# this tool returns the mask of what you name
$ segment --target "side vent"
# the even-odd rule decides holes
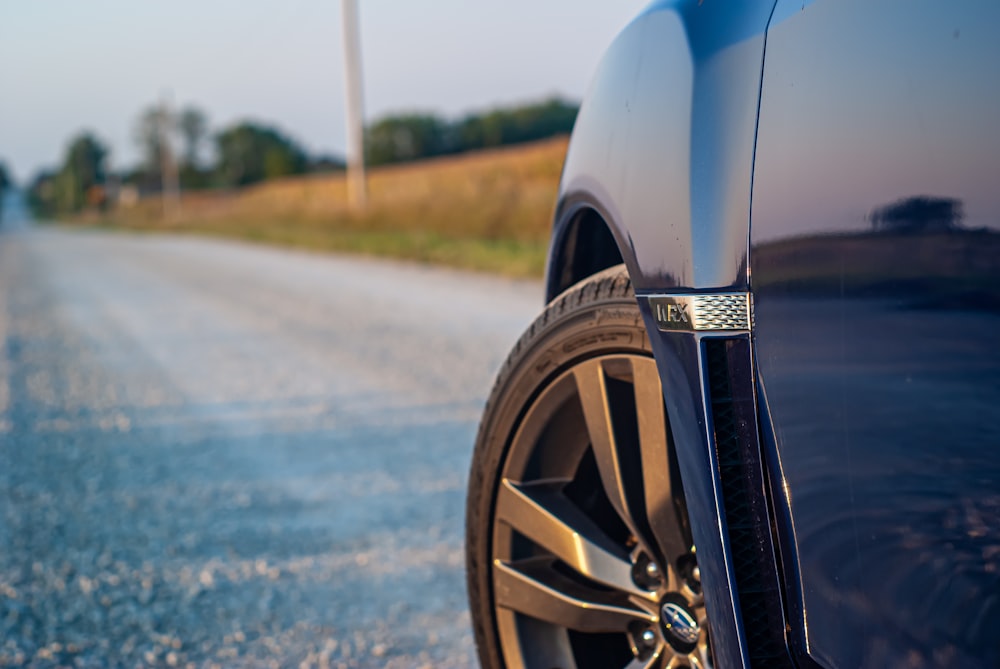
[[[751,667],[755,669],[780,669],[793,667],[786,647],[784,618],[773,544],[769,529],[770,519],[765,492],[753,394],[749,340],[744,338],[707,338],[703,340],[709,397],[724,508],[738,599]]]

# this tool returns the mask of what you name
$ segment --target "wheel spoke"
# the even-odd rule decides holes
[[[652,360],[632,360],[644,492],[647,518],[657,544],[670,565],[675,565],[678,558],[689,553],[691,546],[680,520],[674,498],[675,491],[671,478],[666,418],[660,380],[655,364]]]
[[[661,653],[655,653],[644,659],[637,657],[632,660],[624,669],[654,669],[658,667],[662,667],[663,657]]]
[[[626,593],[648,598],[654,595],[635,586],[632,576],[632,566],[627,554],[605,535],[603,531],[560,492],[564,482],[546,482],[518,485],[504,478],[498,490],[496,512],[498,520],[507,524],[529,539],[545,548],[573,569],[588,578]]]
[[[598,467],[602,485],[612,505],[631,532],[638,537],[639,533],[629,509],[625,477],[622,471],[622,464],[613,429],[605,379],[605,374],[600,360],[593,360],[578,365],[573,371],[590,441]]]
[[[514,562],[494,561],[494,593],[496,605],[538,619],[566,628],[586,633],[625,632],[630,623],[639,622],[650,625],[657,620],[652,614],[628,606],[627,600],[612,593],[601,593],[570,580],[553,569],[551,558],[536,559]]]

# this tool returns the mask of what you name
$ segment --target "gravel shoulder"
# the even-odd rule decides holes
[[[462,574],[462,518],[465,483],[476,423],[494,371],[519,333],[541,308],[542,286],[446,270],[271,249],[222,241],[31,228],[0,234],[0,602],[0,666],[86,666],[465,667],[474,664]]]

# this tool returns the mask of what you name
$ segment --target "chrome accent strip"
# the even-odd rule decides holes
[[[650,309],[659,329],[663,331],[750,331],[753,320],[751,293],[718,293],[716,294],[686,294],[652,295],[647,296]]]

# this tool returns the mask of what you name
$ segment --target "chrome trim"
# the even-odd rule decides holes
[[[731,332],[750,331],[752,324],[752,301],[750,293],[719,293],[715,294],[662,294],[646,296],[653,316],[660,331],[720,331]]]

